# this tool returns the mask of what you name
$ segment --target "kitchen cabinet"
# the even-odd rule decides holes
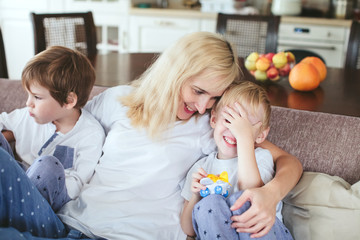
[[[158,16],[153,16],[149,15],[145,16],[135,15],[130,15],[129,22],[129,41],[130,45],[129,50],[131,52],[162,52],[164,50],[178,39],[187,34],[192,32],[203,31],[208,31],[215,32],[216,21],[212,19],[192,18],[186,17]]]
[[[10,79],[20,79],[22,70],[29,59],[34,56],[34,41],[32,25],[30,17],[30,12],[42,13],[61,12],[77,12],[92,11],[96,27],[97,27],[98,47],[99,53],[111,51],[128,52],[127,34],[128,18],[128,11],[131,0],[66,0],[62,1],[54,0],[36,0],[32,1],[24,0],[0,0],[0,26],[2,31],[6,53],[8,71]]]
[[[66,11],[79,12],[88,11],[92,11],[94,17],[94,21],[97,29],[97,37],[98,42],[97,47],[100,53],[105,53],[110,51],[127,52],[128,50],[127,31],[128,33],[128,10],[131,4],[130,0],[67,0],[64,9]]]

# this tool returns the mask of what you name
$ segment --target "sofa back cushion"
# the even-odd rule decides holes
[[[360,122],[360,118],[333,114],[306,111],[272,106],[271,127],[268,139],[281,148],[299,158],[303,165],[304,171],[321,172],[326,174],[339,176],[351,184],[360,180]]]

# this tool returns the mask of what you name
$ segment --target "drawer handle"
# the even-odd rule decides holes
[[[334,46],[323,46],[311,45],[307,45],[291,44],[283,43],[281,44],[280,45],[280,46],[283,45],[291,47],[308,48],[320,49],[329,50],[336,50],[336,47]]]
[[[159,20],[160,21],[155,21],[155,24],[162,26],[174,26],[175,24],[174,23],[169,21],[165,21]]]

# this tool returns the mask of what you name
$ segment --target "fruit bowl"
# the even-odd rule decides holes
[[[244,63],[246,69],[254,76],[256,80],[261,81],[265,81],[269,80],[275,82],[287,77],[290,71],[295,64],[295,56],[290,52],[265,53],[260,54],[256,52],[253,52],[247,56]]]

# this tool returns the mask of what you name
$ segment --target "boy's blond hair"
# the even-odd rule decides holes
[[[96,76],[95,71],[91,63],[85,55],[78,51],[59,46],[52,46],[33,57],[26,65],[22,73],[22,84],[25,89],[29,90],[30,85],[36,83],[49,90],[51,96],[62,106],[67,103],[68,94],[72,92],[77,95],[77,102],[74,108],[79,109],[83,107],[87,102],[94,84]]]
[[[146,129],[150,137],[157,137],[166,129],[177,120],[177,112],[183,86],[191,78],[206,72],[213,78],[220,77],[224,80],[216,88],[225,90],[230,84],[239,79],[241,73],[238,62],[237,50],[219,34],[204,32],[197,32],[185,36],[178,41],[171,47],[164,51],[154,63],[137,81],[133,82],[134,90],[127,96],[121,98],[121,103],[129,108],[127,115],[131,120],[131,123],[134,127]]]
[[[260,118],[262,124],[261,129],[263,130],[269,127],[270,123],[271,107],[267,94],[264,88],[250,81],[246,81],[239,84],[234,84],[229,87],[224,93],[219,102],[214,107],[214,112],[217,113],[225,106],[229,105],[230,106],[236,102],[243,104],[250,108],[248,114],[253,114]],[[259,108],[263,108],[263,116],[257,116]]]

